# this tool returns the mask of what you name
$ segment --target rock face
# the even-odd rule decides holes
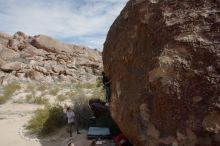
[[[0,77],[4,82],[18,80],[26,81],[27,80],[38,80],[47,82],[52,81],[60,80],[61,82],[65,77],[65,81],[71,81],[82,82],[95,81],[96,77],[102,70],[102,65],[101,52],[88,48],[80,46],[63,44],[47,36],[41,35],[35,36],[33,37],[25,35],[23,32],[18,32],[12,36],[2,33],[0,33]]]
[[[111,27],[104,46],[103,57],[104,69],[106,73],[112,81],[111,86],[112,94],[110,106],[112,115],[115,120],[123,132],[135,146],[196,146],[220,145],[220,39],[220,1],[216,0],[180,1],[172,0],[168,1],[156,0],[130,0],[119,16]]]

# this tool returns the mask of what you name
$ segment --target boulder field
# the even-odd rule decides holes
[[[69,81],[80,82],[95,82],[97,75],[99,75],[102,69],[102,62],[101,53],[97,50],[86,47],[74,45],[65,44],[55,40],[48,36],[42,35],[32,36],[28,36],[22,32],[18,32],[11,36],[0,32],[0,84],[6,84],[13,81],[31,81],[29,80],[47,82],[60,81],[71,82]]]

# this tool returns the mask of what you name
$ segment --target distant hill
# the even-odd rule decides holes
[[[0,32],[0,84],[6,84],[13,81],[28,81],[32,80],[37,81],[43,81],[47,82],[60,81],[71,82],[69,81],[78,82],[87,82],[94,81],[97,75],[101,72],[102,68],[102,62],[101,53],[100,51],[81,46],[64,44],[44,35],[30,36],[25,35],[23,32],[18,32],[11,36]]]

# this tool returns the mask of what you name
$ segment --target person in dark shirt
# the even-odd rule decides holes
[[[104,72],[102,72],[103,80],[104,90],[105,88],[106,94],[106,101],[109,102],[110,100],[111,95],[110,82],[111,82],[107,76],[106,76]]]

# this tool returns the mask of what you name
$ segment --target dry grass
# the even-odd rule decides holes
[[[41,84],[38,86],[38,90],[42,92],[46,90],[47,90],[47,85],[45,84]]]
[[[57,96],[56,95],[56,100],[59,102],[66,101],[64,100],[68,99],[68,97],[62,94],[61,94]]]
[[[49,99],[48,99],[44,97],[42,96],[44,95],[38,96],[36,97],[35,95],[31,94],[27,94],[25,97],[25,101],[28,103],[32,104],[47,105],[49,104]]]

